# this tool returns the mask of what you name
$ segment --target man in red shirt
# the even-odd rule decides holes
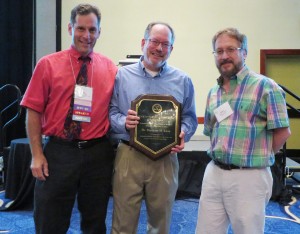
[[[36,180],[34,202],[34,217],[36,229],[36,233],[66,233],[69,227],[72,209],[76,198],[81,216],[81,229],[83,233],[106,233],[106,227],[105,222],[107,206],[111,189],[111,179],[113,163],[113,150],[106,136],[109,127],[108,110],[117,68],[111,60],[101,54],[92,51],[100,34],[100,25],[101,15],[97,7],[86,4],[80,4],[71,11],[71,20],[68,26],[69,33],[72,37],[72,44],[69,49],[45,56],[37,63],[27,90],[21,103],[27,110],[26,126],[31,148],[32,156],[31,171]],[[78,83],[78,72],[87,77],[87,84]],[[66,127],[66,118],[69,112],[73,119],[69,119],[70,126]],[[42,148],[42,135],[46,136],[45,148]],[[73,135],[67,130],[76,128],[77,134]],[[85,71],[80,70],[85,66]]]

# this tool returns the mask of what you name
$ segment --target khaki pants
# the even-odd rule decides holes
[[[265,214],[265,208],[271,196],[273,181],[270,168],[254,169],[241,169],[225,170],[220,168],[211,161],[206,168],[203,180],[201,193],[198,212],[198,220],[196,234],[226,234],[230,223],[231,224],[233,232],[239,234],[264,234]]]
[[[172,208],[178,186],[178,172],[179,166],[176,154],[169,154],[156,161],[150,159],[140,152],[125,144],[120,143],[117,150],[113,179],[113,185],[114,207],[113,215],[112,234],[133,234],[137,232],[138,223],[142,199],[145,199],[147,211],[147,233],[152,234],[165,234],[169,233],[171,218]]]

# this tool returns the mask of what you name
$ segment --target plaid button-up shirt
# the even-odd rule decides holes
[[[230,80],[230,90],[227,94],[223,88],[217,85],[211,89],[208,95],[205,115],[204,130],[205,135],[210,136],[211,144],[208,154],[211,158],[227,164],[234,164],[238,166],[249,167],[266,167],[271,166],[274,162],[274,153],[272,149],[273,133],[273,129],[285,127],[289,127],[289,122],[287,112],[284,92],[273,80],[250,71],[246,65],[237,75]],[[227,101],[234,113],[218,123],[214,114],[214,110]]]

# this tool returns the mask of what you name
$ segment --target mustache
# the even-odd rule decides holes
[[[227,60],[224,60],[220,62],[220,66],[221,66],[228,63],[234,63],[229,59],[225,59]]]

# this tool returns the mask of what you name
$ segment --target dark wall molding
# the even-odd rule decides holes
[[[61,23],[62,7],[62,0],[56,0],[56,51],[60,51],[61,49]]]

